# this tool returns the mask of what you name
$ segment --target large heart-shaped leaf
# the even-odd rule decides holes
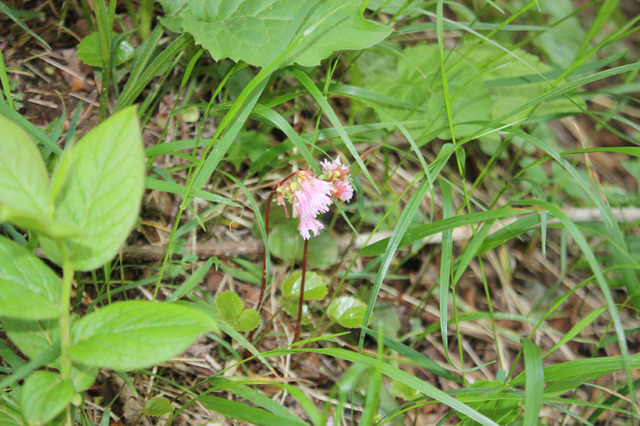
[[[27,378],[21,392],[21,408],[25,419],[29,425],[46,425],[68,406],[74,395],[74,390],[73,385],[70,379],[63,379],[59,374],[47,371],[36,371]]]
[[[30,251],[5,237],[0,236],[0,316],[27,320],[41,320],[60,317],[60,301],[61,285],[60,280],[52,270],[48,267]]]
[[[183,352],[199,336],[206,331],[215,329],[215,323],[211,317],[197,309],[180,304],[160,303],[141,301],[116,302],[86,316],[72,326],[72,345],[68,351],[70,358],[75,362],[90,366],[118,370],[129,370],[147,367],[164,361]]]
[[[395,69],[368,74],[364,79],[364,86],[373,91],[405,103],[407,107],[388,105],[380,105],[381,111],[400,121],[406,121],[405,125],[420,145],[424,144],[436,136],[442,139],[451,139],[447,117],[445,113],[445,101],[443,96],[442,77],[438,71],[439,57],[438,46],[421,44],[404,49]],[[491,99],[488,91],[481,80],[479,71],[455,52],[447,51],[445,55],[445,69],[451,104],[451,113],[456,137],[467,136],[479,129],[481,125],[468,123],[472,121],[487,121],[491,119]],[[432,135],[429,139],[420,138],[426,134]]]
[[[483,83],[489,91],[492,103],[492,116],[495,120],[510,112],[550,89],[551,85],[545,81],[528,66],[513,56],[502,51],[496,46],[485,43],[464,43],[456,50],[470,63],[479,68],[490,70],[482,76]],[[576,113],[580,111],[580,106],[584,107],[584,102],[579,98],[574,98],[572,102],[565,98],[561,97],[544,102],[543,106],[531,111],[524,111],[509,118],[510,121],[518,121],[528,117],[556,114]],[[540,73],[552,72],[552,68],[540,60],[537,56],[529,54],[520,49],[513,49],[512,52]]]
[[[39,151],[27,133],[20,127],[4,116],[0,114],[0,169],[0,204],[5,204],[29,214],[43,216],[48,212],[47,205],[47,196],[48,176],[45,164]]]
[[[297,13],[304,6],[304,2],[299,0],[160,0],[167,14],[163,22],[174,30],[181,26],[182,31],[190,33],[216,60],[227,58],[263,67],[271,62],[281,52],[277,50],[292,24]],[[314,4],[295,34],[293,39],[303,36],[302,40],[282,66],[295,62],[304,66],[314,66],[335,51],[365,49],[385,39],[390,33],[390,28],[366,19],[361,15],[359,0],[315,0]]]
[[[144,160],[140,130],[134,107],[122,111],[102,123],[86,135],[72,150],[72,165],[55,201],[55,219],[59,222],[77,227],[79,236],[64,241],[64,247],[76,270],[91,270],[103,265],[115,255],[135,224],[144,187]],[[60,265],[62,260],[58,244],[47,238],[41,238],[42,247],[49,258]]]

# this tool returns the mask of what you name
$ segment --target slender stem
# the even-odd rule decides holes
[[[268,238],[269,234],[269,220],[270,206],[272,202],[273,198],[277,191],[278,186],[281,185],[294,176],[298,172],[294,172],[278,183],[277,189],[272,190],[267,200],[267,203],[265,211],[265,237]],[[258,312],[260,312],[263,302],[265,292],[266,288],[267,268],[267,257],[269,254],[266,246],[265,249],[263,259],[263,271],[261,283],[261,287],[258,304]],[[249,338],[249,342],[252,342],[256,329],[251,331]]]
[[[266,247],[265,248],[263,258],[263,270],[261,283],[261,287],[258,306],[258,310],[260,310],[262,306],[265,291],[266,287],[267,267],[267,257],[268,255]],[[269,220],[270,206],[274,195],[276,192],[274,189],[270,194],[267,200],[267,203],[265,211],[265,235],[267,239],[269,236]]]
[[[258,304],[258,312],[260,312],[262,305],[265,291],[266,287],[267,267],[267,260],[268,252],[267,247],[265,247],[263,258],[263,270],[261,282],[261,287]],[[269,234],[269,219],[270,207],[273,197],[277,190],[273,190],[268,197],[265,212],[265,237],[268,238]],[[249,342],[252,342],[255,332],[257,328],[252,330],[249,336]]]
[[[109,17],[105,5],[104,0],[94,0],[94,6],[95,12],[101,51],[102,74],[99,107],[99,123],[106,119],[108,108],[109,83],[111,78],[111,28],[109,25]]]
[[[68,349],[71,344],[70,317],[70,299],[73,271],[71,263],[64,247],[59,247],[63,258],[63,275],[62,282],[61,305],[61,315],[59,319],[60,339],[60,373],[63,378],[70,378],[71,372],[71,362],[68,356]]]
[[[293,341],[295,343],[298,339],[299,335],[302,316],[302,311],[304,295],[305,282],[307,261],[307,257],[309,241],[308,239],[305,239],[303,259],[302,267],[301,284],[299,300],[298,305],[298,315],[296,325],[295,335]]]

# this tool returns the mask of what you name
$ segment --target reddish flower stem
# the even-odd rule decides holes
[[[262,305],[265,291],[266,287],[267,266],[267,260],[268,252],[267,247],[265,247],[263,258],[263,272],[261,282],[261,287],[258,304],[258,313],[261,309]],[[269,215],[270,207],[273,197],[277,190],[272,190],[268,198],[265,213],[265,235],[268,240],[269,234]],[[253,342],[252,341],[257,328],[252,330],[249,336],[249,342]]]
[[[305,282],[307,259],[309,240],[305,238],[303,260],[302,267],[301,282],[300,295],[298,305],[298,314],[293,342],[297,341],[299,336],[302,316],[302,311],[304,294]]]
[[[265,212],[265,235],[268,240],[269,234],[269,218],[270,206],[272,202],[274,196],[277,191],[279,185],[281,185],[294,176],[298,172],[294,172],[279,182],[275,189],[271,191],[267,201]],[[263,271],[261,283],[261,287],[258,304],[258,312],[260,312],[262,305],[264,297],[266,287],[267,265],[267,257],[269,254],[266,246],[265,248],[263,258]],[[248,341],[252,342],[256,329],[251,331]]]

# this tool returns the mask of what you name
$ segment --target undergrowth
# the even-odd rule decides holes
[[[261,425],[324,424],[638,424],[640,417],[637,397],[640,386],[638,344],[640,297],[640,169],[638,85],[638,3],[621,1],[573,2],[569,0],[456,2],[321,0],[178,0],[25,2],[11,0],[0,3],[0,358],[0,424],[256,424]]]

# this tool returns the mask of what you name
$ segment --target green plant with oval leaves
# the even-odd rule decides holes
[[[116,114],[92,130],[75,145],[67,146],[49,179],[41,153],[26,132],[11,120],[0,114],[0,126],[3,130],[0,140],[0,220],[12,223],[37,237],[46,256],[63,269],[61,278],[29,249],[6,237],[0,236],[0,320],[5,331],[16,347],[31,359],[27,374],[19,370],[1,380],[2,388],[12,387],[9,397],[14,403],[0,402],[0,421],[11,419],[19,424],[37,425],[50,424],[71,424],[70,407],[82,405],[82,393],[93,384],[100,369],[129,370],[148,367],[180,354],[203,332],[217,329],[214,319],[208,314],[185,303],[159,303],[148,301],[132,301],[116,302],[77,318],[70,316],[72,279],[76,271],[91,271],[111,261],[136,223],[144,187],[144,160],[141,135],[135,108],[131,107]],[[25,381],[21,387],[15,384],[22,377]]]

